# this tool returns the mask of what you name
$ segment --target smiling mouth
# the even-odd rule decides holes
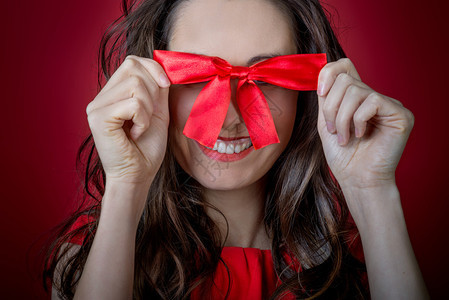
[[[251,147],[252,145],[250,138],[246,137],[233,139],[227,138],[218,137],[218,138],[213,148],[205,147],[206,148],[217,152],[221,154],[233,154],[237,153],[237,154]]]
[[[197,142],[196,143],[203,153],[210,159],[221,162],[231,162],[240,161],[253,152],[254,148],[251,141],[249,137],[226,138],[219,136],[213,148],[206,147]]]

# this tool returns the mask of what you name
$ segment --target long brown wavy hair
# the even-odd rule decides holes
[[[288,291],[300,298],[363,299],[368,298],[367,289],[360,279],[366,268],[350,251],[350,241],[356,229],[348,225],[348,209],[338,184],[332,177],[325,159],[317,128],[318,102],[316,92],[300,92],[298,108],[293,133],[288,145],[267,175],[265,215],[264,221],[267,230],[273,238],[272,245],[272,257],[276,271],[282,283],[272,295],[272,299],[279,298]],[[171,150],[168,146],[165,158],[150,188],[145,208],[138,227],[136,239],[134,295],[135,299],[187,299],[192,290],[200,285],[205,295],[217,265],[224,262],[220,258],[223,240],[217,226],[206,213],[207,204],[202,195],[202,187],[178,165]],[[84,176],[84,201],[76,212],[56,229],[53,242],[49,245],[44,268],[43,281],[46,289],[52,284],[62,298],[71,299],[90,250],[96,230],[106,178],[91,135],[80,146],[77,157],[77,167]],[[127,54],[151,58],[154,49],[166,49],[177,8],[184,0],[122,0],[123,15],[112,24],[102,38],[99,53],[99,88],[107,81]],[[330,62],[346,57],[326,17],[325,11],[318,0],[284,0],[272,2],[290,18],[295,36],[298,53],[327,53]],[[77,219],[84,215],[89,216],[89,222],[74,230],[70,229]],[[298,272],[286,258],[286,253],[302,264],[302,270]],[[84,237],[81,247],[71,247],[70,240],[80,234]]]

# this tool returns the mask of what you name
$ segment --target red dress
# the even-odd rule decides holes
[[[209,299],[224,299],[229,286],[229,294],[227,299],[268,299],[276,289],[277,285],[279,281],[275,271],[270,250],[263,250],[255,248],[229,247],[224,247],[222,251],[221,257],[228,268],[230,277],[223,262],[218,264],[214,279],[215,285],[212,287]],[[191,293],[191,299],[203,299],[200,294],[198,288]],[[296,299],[292,294],[283,297],[282,299]],[[229,284],[229,277],[231,282]]]
[[[214,281],[215,285],[213,285],[210,291],[210,299],[224,299],[229,288],[229,294],[227,299],[268,299],[276,289],[277,285],[279,281],[275,271],[270,250],[263,250],[255,248],[229,247],[223,247],[221,258],[227,264],[219,263],[215,274]],[[74,224],[71,229],[72,230],[80,227],[88,222],[87,216],[81,216]],[[203,299],[198,288],[191,293],[191,299]],[[83,236],[76,236],[70,240],[72,243],[81,245],[83,240]],[[286,295],[283,299],[296,299],[291,295]],[[228,277],[228,273],[226,267],[228,267],[230,277]]]
[[[272,295],[276,288],[280,283],[275,271],[270,250],[263,250],[255,248],[229,247],[224,247],[222,251],[221,258],[225,262],[226,266],[222,263],[218,264],[214,279],[215,284],[211,287],[209,299],[224,299],[229,287],[229,294],[227,299],[267,299]],[[72,230],[78,228],[87,223],[87,216],[82,216],[72,225]],[[298,262],[292,261],[287,254],[285,257],[288,263],[297,271],[302,270]],[[191,293],[191,299],[204,299],[201,294],[198,288]],[[72,243],[81,245],[83,240],[83,236],[76,236],[70,240]],[[285,300],[296,299],[292,294],[287,294],[281,299]],[[356,252],[363,257],[361,246]],[[228,278],[228,270],[230,275]]]

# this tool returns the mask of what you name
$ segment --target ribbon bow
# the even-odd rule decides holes
[[[279,142],[279,140],[268,104],[262,92],[254,81],[261,81],[293,90],[316,90],[318,77],[321,68],[327,63],[326,54],[298,54],[273,57],[248,67],[240,66],[233,66],[221,58],[174,51],[157,50],[153,51],[153,59],[162,65],[172,84],[188,84],[209,81],[207,85],[202,89],[193,106],[183,131],[184,135],[197,141],[202,145],[212,148],[217,140],[226,116],[231,97],[231,87],[230,82],[231,78],[238,78],[236,97],[237,103],[255,149],[259,149],[268,145]]]

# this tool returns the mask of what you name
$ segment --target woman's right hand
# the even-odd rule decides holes
[[[82,273],[77,285],[74,299],[132,299],[136,233],[152,180],[160,167],[166,152],[169,120],[168,97],[170,83],[162,67],[155,60],[134,56],[128,56],[93,101],[89,103],[86,109],[89,124],[106,176],[106,184],[101,207],[101,215],[92,245]]]
[[[86,109],[89,124],[102,165],[106,175],[107,182],[117,182],[149,186],[160,167],[166,151],[169,120],[168,95],[170,83],[162,67],[155,60],[134,56],[127,56],[121,65],[93,101],[89,103]]]

